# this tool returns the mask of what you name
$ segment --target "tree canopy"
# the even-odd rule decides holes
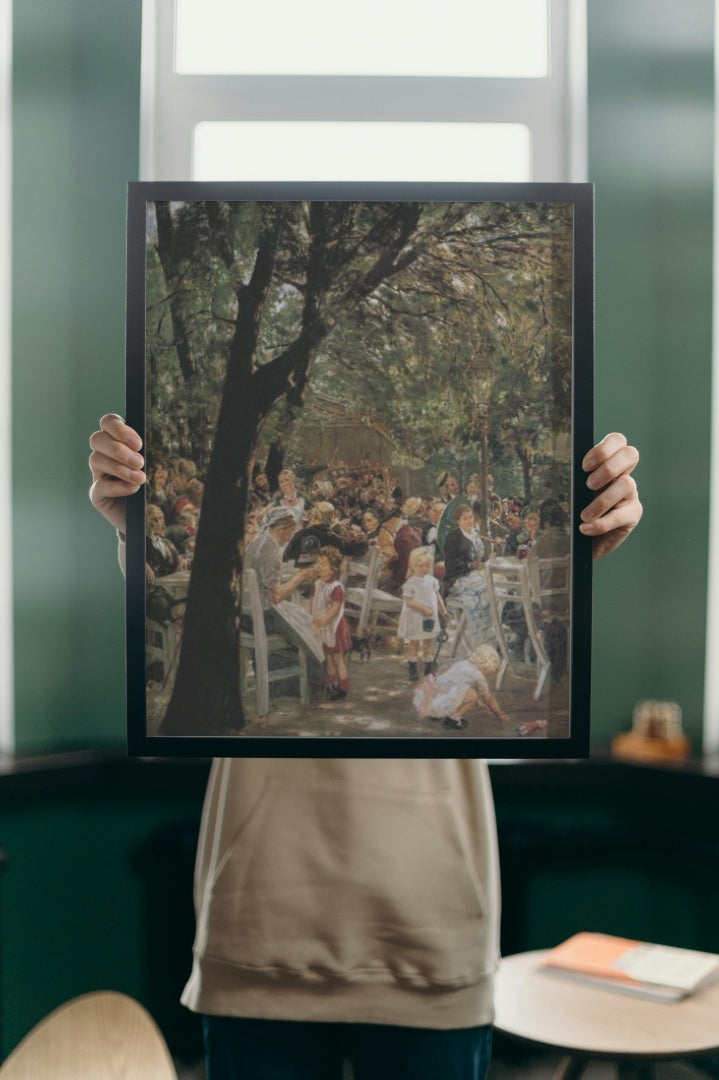
[[[282,389],[265,419],[256,452],[262,460],[273,443],[291,447],[294,422],[360,421],[388,436],[397,449],[397,463],[434,465],[478,442],[478,404],[487,404],[490,452],[494,466],[521,466],[527,499],[532,495],[532,465],[568,426],[571,409],[571,207],[535,204],[330,204],[322,208],[322,267],[314,282],[308,286],[311,249],[318,246],[317,227],[308,204],[262,207],[255,203],[158,205],[148,258],[148,364],[152,379],[148,456],[186,455],[207,464],[238,310],[238,287],[249,284],[262,223],[272,219],[278,230],[272,278],[259,318],[257,346],[252,358],[253,371],[278,361],[302,335],[305,305],[312,288],[317,292],[317,342],[310,360]]]

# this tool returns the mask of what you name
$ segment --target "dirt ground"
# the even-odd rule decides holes
[[[273,687],[270,713],[264,717],[257,716],[254,689],[251,679],[243,699],[245,726],[237,732],[238,737],[294,736],[299,738],[326,737],[377,738],[410,736],[416,738],[517,738],[519,744],[528,738],[567,737],[569,733],[568,682],[566,675],[559,684],[550,683],[539,701],[534,701],[535,680],[505,673],[500,689],[496,690],[494,677],[489,682],[501,708],[510,717],[507,723],[501,723],[481,704],[467,714],[468,726],[462,731],[446,731],[438,721],[417,716],[411,700],[417,684],[409,681],[407,664],[400,641],[389,639],[373,643],[370,660],[360,660],[353,652],[348,661],[350,688],[347,698],[334,702],[327,701],[317,689],[313,692],[311,705],[303,707],[299,701],[297,681],[288,682],[282,692]],[[148,733],[156,732],[171,692],[169,685],[164,692],[148,692]],[[538,720],[547,721],[544,731],[524,736],[518,730],[523,724]],[[438,674],[446,670],[456,661],[447,654],[445,647],[438,657]]]

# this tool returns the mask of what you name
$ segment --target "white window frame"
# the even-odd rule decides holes
[[[12,0],[0,0],[0,236],[3,240],[0,244],[0,429],[4,451],[0,455],[0,503],[9,508],[12,504],[11,463],[12,440],[11,435],[11,198],[12,96]],[[0,537],[0,752],[11,753],[15,746],[14,713],[12,545],[10,529],[5,529]]]
[[[174,0],[144,0],[143,15],[140,175],[143,180],[183,180],[192,178],[192,151],[194,126],[203,121],[244,120],[297,120],[522,123],[529,127],[532,147],[531,179],[545,181],[585,181],[586,175],[586,0],[549,0],[549,75],[545,78],[487,78],[307,76],[181,75],[174,73]]]

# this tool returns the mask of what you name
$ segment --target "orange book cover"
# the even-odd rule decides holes
[[[544,960],[544,965],[561,968],[583,974],[615,979],[630,983],[637,981],[616,965],[628,952],[640,944],[636,941],[598,933],[580,932],[553,949]]]
[[[677,1000],[719,977],[719,956],[694,950],[653,944],[597,933],[583,932],[575,935],[549,952],[541,964],[550,971],[632,992],[640,993],[666,1000]]]

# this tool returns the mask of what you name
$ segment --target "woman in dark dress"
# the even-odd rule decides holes
[[[492,641],[493,637],[485,577],[482,566],[486,556],[483,543],[479,535],[472,510],[467,504],[459,504],[455,511],[455,525],[447,534],[445,544],[445,559],[444,594],[450,607],[458,608],[467,615],[469,630],[475,645]]]

